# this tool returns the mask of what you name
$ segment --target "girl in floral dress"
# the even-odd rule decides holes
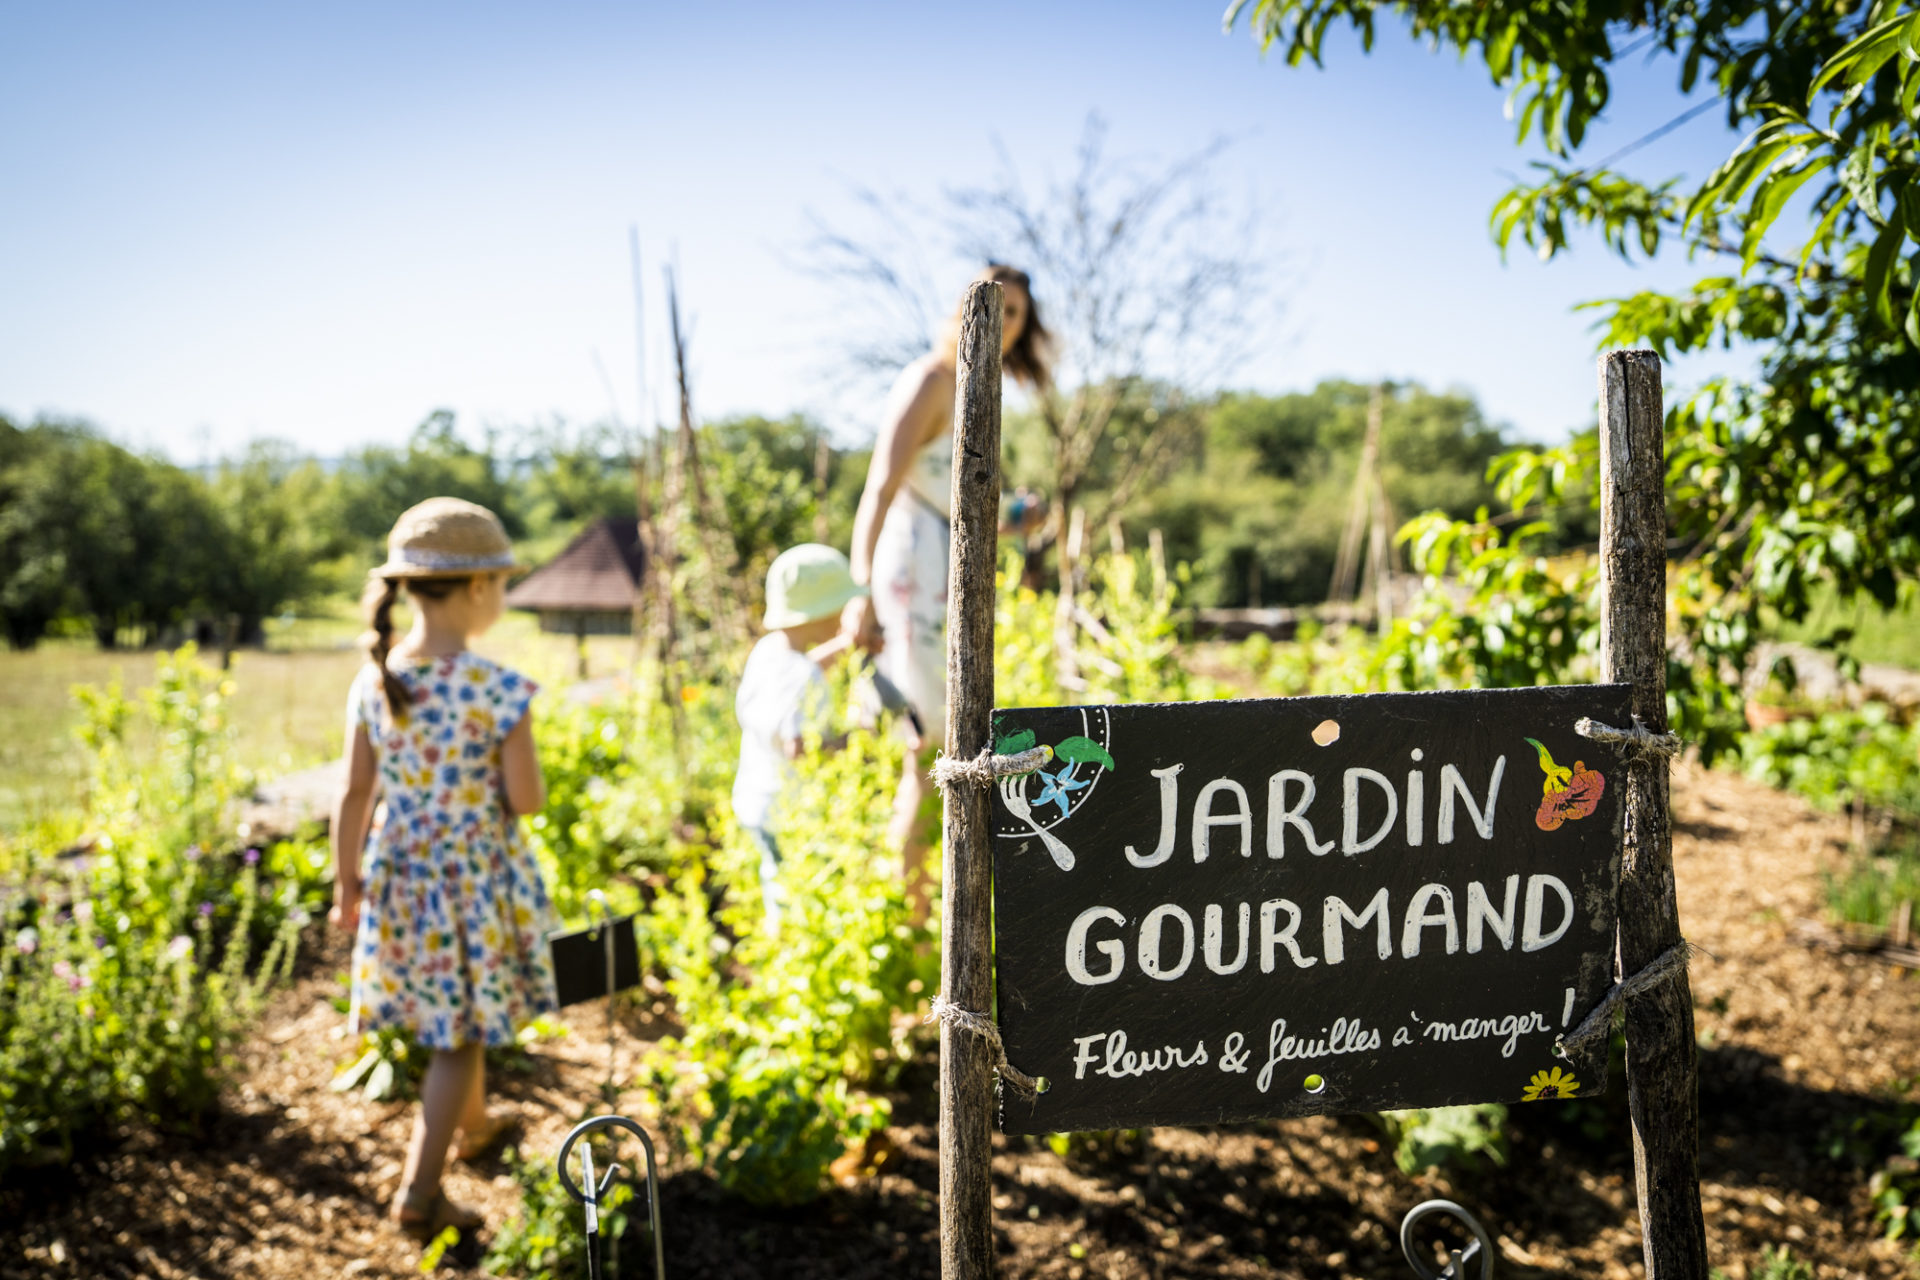
[[[498,519],[487,509],[452,498],[434,498],[403,513],[389,537],[388,562],[372,573],[367,599],[369,657],[349,693],[346,737],[347,783],[333,821],[334,925],[353,933],[352,1029],[405,1028],[432,1052],[392,1221],[423,1242],[450,1226],[476,1228],[480,1215],[448,1201],[441,1188],[443,1166],[457,1134],[459,1158],[474,1159],[497,1140],[510,1122],[485,1106],[484,1047],[511,1044],[520,1025],[557,1005],[545,935],[556,921],[537,863],[518,830],[518,817],[544,805],[544,789],[528,715],[534,682],[469,650],[467,644],[501,617],[513,550]],[[414,625],[396,644],[392,640],[391,608],[402,588],[413,602]],[[385,799],[385,820],[368,835],[375,799]]]

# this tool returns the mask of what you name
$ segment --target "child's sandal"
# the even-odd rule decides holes
[[[488,1114],[479,1129],[461,1131],[453,1153],[456,1159],[470,1163],[479,1160],[494,1150],[510,1132],[518,1126],[518,1117],[511,1113]]]
[[[441,1188],[429,1193],[403,1192],[396,1202],[396,1208],[391,1220],[400,1231],[422,1245],[428,1244],[451,1226],[464,1233],[472,1231],[484,1224],[484,1217],[477,1210],[450,1201]]]

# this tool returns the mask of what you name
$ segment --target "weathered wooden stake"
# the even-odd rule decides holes
[[[970,760],[990,745],[993,692],[995,585],[1000,472],[1002,285],[989,281],[970,284],[963,302],[957,360],[949,597],[946,755]],[[987,1042],[949,1023],[942,1026],[939,1125],[942,1280],[981,1280],[994,1274],[990,1187],[993,1058]],[[942,990],[961,1009],[992,1015],[990,797],[986,789],[961,785],[947,790],[944,811]]]
[[[1632,710],[1650,732],[1666,733],[1666,519],[1662,384],[1659,358],[1649,350],[1605,353],[1600,368],[1602,679],[1632,685]],[[1697,1058],[1690,986],[1684,972],[1626,1005],[1627,1072],[1639,1209],[1642,1221],[1647,1280],[1705,1280],[1709,1273],[1699,1192]],[[1618,914],[1619,959],[1623,977],[1639,972],[1681,941],[1671,847],[1669,766],[1664,757],[1644,753],[1627,764],[1626,829]]]

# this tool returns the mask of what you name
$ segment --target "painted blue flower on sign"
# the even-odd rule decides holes
[[[1035,802],[1040,807],[1050,803],[1057,804],[1063,819],[1070,812],[1069,793],[1084,788],[1089,784],[1085,781],[1073,779],[1074,765],[1070,764],[1051,775],[1042,772],[1039,776],[1043,784],[1041,793]]]

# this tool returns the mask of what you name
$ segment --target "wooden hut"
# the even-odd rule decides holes
[[[557,557],[534,570],[506,593],[507,607],[537,613],[543,631],[577,637],[584,675],[585,637],[591,634],[631,634],[637,597],[645,574],[645,555],[635,516],[602,518],[583,529]]]

